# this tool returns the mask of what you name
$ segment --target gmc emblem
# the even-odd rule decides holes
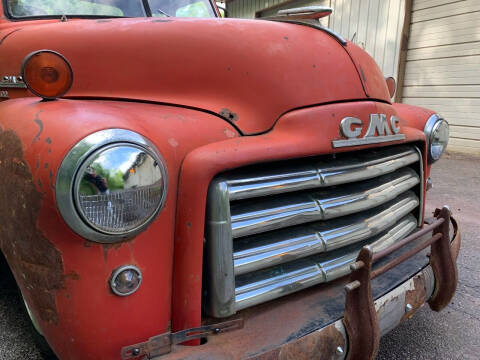
[[[342,120],[340,124],[340,132],[346,139],[336,140],[332,141],[332,146],[335,148],[353,146],[401,140],[405,140],[405,135],[400,132],[400,120],[397,116],[392,115],[388,122],[386,114],[371,114],[369,125],[363,137],[359,138],[364,128],[363,120],[353,117],[347,117]]]

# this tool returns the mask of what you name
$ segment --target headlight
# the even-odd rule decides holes
[[[165,201],[167,181],[165,167],[161,156],[150,142],[138,134],[125,130],[105,130],[88,136],[73,148],[65,158],[59,170],[56,189],[57,203],[61,213],[68,225],[77,233],[90,240],[103,243],[112,243],[132,237],[147,227],[161,209]]]
[[[446,148],[448,144],[449,138],[449,125],[447,121],[441,118],[437,114],[433,114],[428,120],[424,129],[427,141],[428,157],[430,164],[440,159]]]

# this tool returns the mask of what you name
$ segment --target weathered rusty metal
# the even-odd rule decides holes
[[[456,220],[453,216],[450,216],[450,220],[452,224],[453,230],[453,239],[451,245],[451,250],[455,260],[457,260],[459,253],[461,245],[461,233],[460,229]]]
[[[9,130],[0,132],[0,239],[0,249],[4,254],[15,276],[21,277],[21,281],[17,280],[24,296],[38,318],[48,323],[57,324],[58,314],[55,297],[57,291],[64,288],[65,281],[62,256],[52,243],[37,228],[37,218],[42,204],[43,196],[36,190],[31,169],[23,157],[22,143],[20,137],[14,132]]]
[[[412,256],[418,253],[434,243],[442,237],[437,234],[425,242],[413,248],[396,258],[392,261],[374,270],[371,274],[371,278],[373,279],[382,274],[393,268],[401,263],[405,261]]]
[[[397,250],[414,241],[425,234],[432,231],[436,227],[443,223],[444,219],[439,219],[437,220],[433,220],[433,222],[427,226],[413,234],[397,242],[391,246],[387,248],[377,252],[373,256],[373,263],[381,259]]]
[[[409,304],[411,306],[412,310],[405,313],[402,318],[402,322],[408,318],[412,317],[416,310],[417,310],[425,304],[426,298],[426,294],[425,277],[423,273],[418,276],[413,278],[414,286],[414,290],[407,290],[405,294],[405,304]]]
[[[449,230],[450,218],[451,214],[449,208],[445,207],[444,208],[435,210],[434,216],[445,220],[441,225],[434,230],[434,235],[440,235],[440,239],[431,246],[430,262],[435,276],[435,290],[429,302],[430,308],[435,311],[439,311],[448,305],[453,297],[455,292],[458,280],[458,276],[456,264],[452,251],[450,241]]]
[[[149,358],[166,354],[170,352],[172,345],[180,344],[192,340],[204,338],[210,335],[215,335],[243,328],[244,323],[242,318],[219,323],[207,325],[197,328],[185,330],[174,333],[169,332],[156,336],[152,337],[146,342],[133,345],[122,348],[121,355],[121,360],[133,359],[142,356],[147,356]]]
[[[346,291],[346,297],[344,318],[344,322],[347,332],[349,340],[349,348],[348,359],[353,360],[374,359],[378,351],[380,336],[380,330],[372,295],[370,276],[372,268],[373,258],[373,252],[370,246],[365,246],[361,250],[357,258],[357,262],[352,266],[352,272],[350,278],[350,283],[345,287]]]
[[[248,358],[248,360],[309,360],[313,359],[320,360],[331,360],[338,359],[337,348],[343,348],[345,343],[345,339],[343,335],[339,330],[335,324],[332,324],[320,330],[285,344],[278,348],[265,353]]]
[[[436,210],[434,215],[435,219],[430,224],[414,234],[381,251],[374,253],[369,246],[365,246],[360,252],[355,263],[351,265],[352,272],[350,276],[350,282],[344,287],[347,293],[346,298],[344,322],[349,338],[349,360],[374,360],[378,351],[380,336],[378,320],[376,312],[371,310],[374,305],[371,289],[371,280],[392,269],[431,245],[430,263],[436,279],[435,290],[429,302],[430,307],[436,311],[443,309],[451,300],[455,291],[458,278],[454,254],[450,240],[450,210],[445,207]],[[394,259],[372,271],[372,264],[387,256],[418,239],[429,231],[433,231],[433,236],[423,241]],[[426,299],[426,291],[425,287],[419,291],[416,284],[415,291],[406,294],[406,300],[411,309],[420,307]],[[457,225],[455,221],[454,243],[453,248],[459,247],[460,240],[457,236]],[[412,314],[409,310],[404,318]]]

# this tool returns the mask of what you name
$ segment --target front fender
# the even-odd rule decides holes
[[[184,108],[128,102],[64,100],[45,102],[33,98],[12,100],[0,103],[0,220],[0,246],[25,297],[47,340],[61,359],[118,359],[121,347],[169,330],[171,316],[173,250],[177,187],[180,166],[186,155],[200,146],[238,136],[237,132],[221,118]],[[55,197],[55,182],[58,169],[65,155],[80,140],[90,134],[107,128],[120,128],[135,131],[146,137],[156,145],[165,160],[169,176],[169,187],[165,207],[148,229],[131,240],[114,245],[103,245],[87,241],[75,233],[66,225],[57,208]],[[143,271],[143,282],[138,292],[123,299],[111,293],[107,283],[113,270],[124,264],[134,264]]]

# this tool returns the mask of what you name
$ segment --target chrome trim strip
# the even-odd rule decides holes
[[[323,161],[314,166],[304,167],[287,171],[283,170],[273,174],[269,171],[264,171],[262,175],[256,174],[245,174],[241,177],[227,179],[230,200],[237,200],[302,190],[343,184],[365,180],[389,173],[416,162],[421,159],[413,148],[406,148],[387,150],[368,158],[363,157],[351,159],[344,161],[336,161],[334,166],[327,162]]]
[[[355,146],[372,144],[388,142],[394,141],[405,140],[406,136],[403,134],[396,134],[398,135],[377,136],[373,137],[369,137],[357,139],[340,140],[336,140],[332,141],[333,148],[346,147],[350,147]]]
[[[251,201],[246,203],[232,204],[231,208],[232,218],[232,236],[236,238],[312,221],[326,220],[347,215],[369,209],[385,203],[418,184],[419,178],[415,171],[409,168],[404,168],[393,174],[389,174],[370,180],[345,186],[340,189],[319,191],[312,194],[293,194],[257,202]]]
[[[293,263],[276,266],[270,269],[252,274],[248,274],[238,277],[236,283],[235,295],[236,303],[235,310],[237,311],[287,295],[317,284],[331,281],[346,275],[350,272],[350,264],[354,262],[358,253],[359,249],[342,256],[334,253],[324,256],[316,256]],[[417,228],[417,221],[412,215],[406,217],[394,227],[381,235],[374,238],[370,243],[376,251],[386,248],[395,242],[403,238],[412,232]]]
[[[419,156],[420,162],[419,160],[420,183],[419,181],[420,189],[419,198],[420,200],[418,218],[418,226],[421,227],[423,226],[424,215],[425,193],[424,189],[425,189],[424,163],[422,154],[421,150],[417,147],[413,147],[417,152]]]
[[[365,240],[377,234],[394,225],[419,205],[419,200],[413,192],[409,191],[387,204],[372,211],[334,220],[328,222],[316,223],[259,235],[235,241],[234,246],[235,250],[233,257],[235,275],[239,275],[324,252],[333,250]]]
[[[234,271],[232,254],[233,250],[231,225],[230,204],[228,198],[228,189],[226,183],[223,178],[217,178],[211,184],[209,190],[206,214],[207,218],[206,235],[208,239],[206,250],[206,263],[209,267],[207,272],[209,277],[206,285],[212,301],[208,301],[208,311],[211,316],[220,317],[225,317],[235,313],[235,306]]]

